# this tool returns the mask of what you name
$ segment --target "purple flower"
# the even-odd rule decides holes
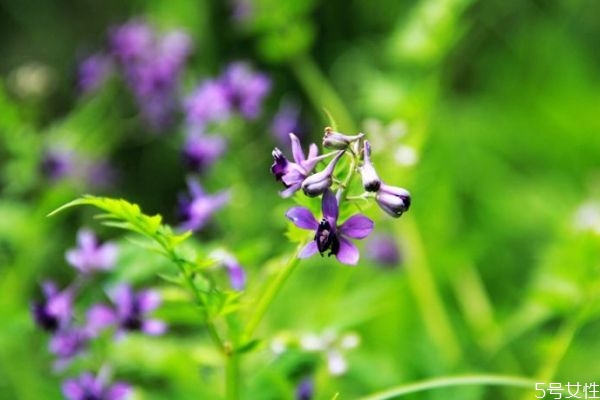
[[[350,136],[337,132],[333,131],[332,127],[326,127],[322,145],[325,147],[341,150],[345,150],[351,143],[364,137],[364,133],[359,133],[358,135]]]
[[[109,45],[111,52],[120,62],[125,63],[136,61],[145,57],[153,46],[154,37],[154,33],[150,26],[140,20],[133,20],[118,27],[112,29],[109,34]]]
[[[230,64],[222,76],[221,81],[228,93],[230,103],[234,109],[237,109],[245,118],[254,119],[260,114],[263,100],[265,96],[269,93],[271,86],[271,80],[264,74],[254,72],[248,64],[243,62],[237,62]]]
[[[83,373],[76,379],[69,379],[64,382],[62,388],[63,393],[68,400],[123,400],[130,394],[131,388],[125,383],[121,382],[117,382],[111,385],[107,385],[100,376],[95,377],[90,373]]]
[[[312,400],[314,393],[314,383],[312,378],[306,377],[300,381],[296,388],[296,393],[295,400]]]
[[[177,104],[177,92],[180,74],[191,49],[191,40],[187,34],[178,30],[169,32],[161,37],[152,28],[142,21],[135,20],[112,30],[110,37],[110,44],[111,52],[119,62],[127,83],[132,92],[140,110],[142,116],[151,127],[157,130],[163,129],[172,123]]]
[[[382,266],[387,267],[396,267],[401,261],[401,255],[396,242],[393,237],[386,235],[376,235],[367,241],[366,246],[367,257],[373,260]]]
[[[318,196],[324,193],[332,185],[333,179],[333,173],[338,161],[344,153],[344,151],[339,151],[335,158],[331,160],[325,169],[308,177],[302,182],[301,187],[305,195],[312,197]]]
[[[190,191],[191,197],[184,197],[180,198],[179,207],[179,213],[182,219],[180,226],[181,229],[188,230],[197,231],[203,228],[209,221],[213,213],[222,207],[229,199],[229,192],[225,191],[220,192],[214,195],[210,195],[204,192],[199,183],[189,180],[188,185]]]
[[[183,156],[185,163],[189,169],[195,172],[204,172],[204,170],[215,162],[226,150],[226,140],[222,137],[213,135],[193,134],[188,137],[184,145],[183,152]]]
[[[166,326],[164,322],[158,320],[148,319],[145,315],[158,307],[161,303],[161,299],[157,292],[149,290],[143,290],[135,294],[130,286],[122,285],[117,288],[112,292],[111,297],[115,307],[114,309],[104,305],[99,304],[92,306],[88,312],[88,323],[87,328],[91,335],[95,336],[103,329],[112,325],[116,325],[118,330],[118,334],[129,331],[139,331],[149,335],[159,335],[165,332]]]
[[[80,91],[84,93],[92,92],[98,90],[104,83],[110,75],[113,68],[111,59],[107,55],[100,53],[96,53],[83,60],[79,66],[78,71],[78,86]]]
[[[87,229],[80,229],[77,236],[78,247],[67,251],[66,254],[66,260],[74,267],[83,273],[90,273],[99,270],[110,270],[114,265],[117,257],[118,249],[116,245],[112,243],[99,244],[96,237],[93,232]]]
[[[57,360],[54,365],[55,369],[60,370],[67,366],[71,360],[85,349],[89,341],[90,337],[89,333],[84,329],[71,326],[57,331],[52,337],[49,343],[49,351],[56,356]]]
[[[372,163],[370,158],[371,150],[369,142],[365,140],[364,145],[364,160],[363,164],[360,168],[360,172],[364,189],[371,192],[377,192],[381,185],[381,181]]]
[[[372,230],[374,225],[373,221],[361,214],[356,214],[347,219],[343,224],[337,226],[338,214],[338,206],[336,198],[331,190],[327,190],[323,195],[322,202],[323,219],[319,223],[310,211],[303,207],[293,207],[287,211],[286,216],[297,226],[301,228],[315,231],[314,239],[301,250],[298,258],[307,258],[318,252],[322,255],[329,250],[328,256],[334,255],[341,263],[353,265],[359,261],[359,253],[357,247],[348,239],[362,239],[368,236]]]
[[[329,156],[329,154],[317,156],[318,152],[317,146],[313,143],[309,147],[308,155],[305,157],[298,137],[292,133],[289,134],[291,142],[292,151],[294,162],[290,162],[278,148],[275,148],[272,153],[274,161],[271,167],[271,171],[277,181],[281,181],[286,189],[280,192],[280,195],[285,198],[292,196],[295,192],[301,188],[302,183],[311,172],[319,161]]]
[[[53,282],[47,281],[42,284],[42,290],[45,297],[44,301],[34,303],[32,307],[32,314],[35,321],[39,327],[47,331],[54,332],[67,327],[72,317],[72,311],[73,295],[72,291],[68,289],[60,292]]]
[[[381,209],[394,218],[398,218],[409,209],[411,202],[410,193],[405,189],[398,187],[390,186],[382,183],[378,191],[377,191],[375,199]]]
[[[196,125],[203,126],[209,123],[222,121],[228,118],[231,113],[231,105],[227,88],[220,82],[216,80],[205,80],[201,85],[190,94],[184,102],[185,114],[188,122]]]
[[[48,150],[43,154],[41,163],[40,164],[40,170],[44,176],[53,181],[59,180],[73,174],[75,161],[74,159],[74,155],[71,151],[63,150]]]
[[[270,127],[271,132],[278,142],[284,143],[287,139],[290,132],[297,132],[301,130],[301,126],[299,118],[300,113],[300,109],[295,103],[288,101],[282,101],[279,109],[274,117]]]
[[[211,255],[212,257],[221,262],[223,266],[226,270],[230,280],[230,284],[233,289],[237,291],[245,290],[246,282],[246,274],[243,268],[240,264],[238,260],[229,252],[221,249],[214,251]]]

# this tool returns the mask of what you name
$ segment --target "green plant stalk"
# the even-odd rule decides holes
[[[226,360],[226,399],[231,400],[236,400],[240,398],[240,356],[234,352],[227,354]]]
[[[525,388],[535,388],[535,381],[527,378],[510,376],[496,375],[467,375],[465,376],[453,376],[437,378],[399,386],[358,399],[361,400],[383,400],[395,398],[412,393],[455,386],[479,385],[494,386],[505,386]]]
[[[278,274],[270,283],[264,292],[264,294],[259,298],[254,311],[249,320],[244,331],[243,337],[247,339],[251,338],[272,302],[294,270],[299,261],[298,255],[302,249],[306,244],[305,242],[301,242],[294,253],[290,257]]]

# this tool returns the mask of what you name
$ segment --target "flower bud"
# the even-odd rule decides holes
[[[377,191],[376,200],[381,209],[394,218],[400,217],[404,212],[408,211],[411,202],[410,193],[406,190],[402,188],[391,186],[381,183],[380,189]]]
[[[369,142],[365,140],[364,145],[364,161],[363,165],[359,168],[361,175],[362,179],[362,183],[365,190],[371,192],[377,192],[381,185],[381,181],[374,167],[371,162],[370,157],[370,153],[371,151]]]
[[[351,136],[346,135],[336,132],[330,127],[325,127],[325,133],[323,139],[323,146],[327,148],[331,148],[341,150],[345,150],[349,145],[351,143],[365,136],[362,132],[357,135]]]
[[[324,193],[331,185],[333,181],[332,175],[335,167],[338,161],[344,153],[344,151],[340,151],[333,160],[332,159],[325,169],[306,178],[302,183],[301,187],[306,196],[313,197],[319,196]]]

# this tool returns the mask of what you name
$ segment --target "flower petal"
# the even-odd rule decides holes
[[[356,265],[359,259],[359,252],[355,245],[347,239],[341,236],[339,237],[340,247],[338,252],[335,257],[342,263],[350,265]]]
[[[307,244],[300,252],[298,256],[299,259],[307,258],[317,253],[318,249],[316,241],[313,240]]]
[[[366,237],[370,234],[374,227],[374,223],[372,220],[361,214],[355,214],[345,221],[339,228],[340,234],[347,236],[354,239],[362,239]]]
[[[127,384],[122,382],[118,382],[113,384],[111,388],[108,390],[106,398],[112,400],[122,400],[126,398],[131,392],[131,387]]]
[[[294,224],[300,228],[304,229],[315,230],[318,228],[319,224],[311,212],[307,208],[303,207],[291,207],[286,213],[286,217],[291,220]]]
[[[305,159],[301,146],[300,142],[297,136],[292,133],[289,134],[291,141],[291,145],[292,149],[293,157],[296,163],[301,164]]]
[[[166,324],[162,321],[156,320],[145,320],[142,324],[141,331],[149,335],[154,335],[154,336],[163,334],[167,329],[167,328]]]
[[[301,182],[299,182],[279,192],[280,196],[283,198],[288,198],[292,196],[295,192],[299,190],[301,186]]]
[[[162,299],[159,293],[155,291],[151,290],[146,290],[139,292],[136,296],[137,305],[140,312],[143,313],[149,312],[157,308],[161,303]]]
[[[93,336],[98,335],[101,330],[111,325],[112,324],[116,323],[117,318],[116,314],[114,310],[107,306],[98,304],[91,307],[87,313],[87,320],[86,331]]]
[[[323,195],[322,202],[322,209],[323,217],[327,219],[332,227],[337,225],[338,213],[338,206],[336,197],[334,193],[330,190],[326,190]]]
[[[71,400],[78,400],[84,398],[85,394],[85,390],[84,390],[76,379],[68,379],[63,383],[62,387],[62,391],[66,399]]]

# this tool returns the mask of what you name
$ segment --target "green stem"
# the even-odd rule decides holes
[[[535,386],[535,381],[527,378],[509,376],[495,375],[468,375],[466,376],[455,376],[436,378],[415,383],[402,385],[358,399],[361,400],[383,400],[390,399],[412,393],[454,386],[479,385],[507,386],[533,389]]]
[[[295,252],[290,257],[277,276],[271,282],[257,302],[254,313],[251,316],[246,327],[244,334],[244,338],[251,338],[255,331],[275,297],[294,270],[299,261],[298,255],[301,250],[307,243],[303,242],[298,245],[298,246]]]
[[[232,353],[227,356],[226,361],[226,399],[231,400],[236,400],[240,398],[240,377],[239,358],[239,354]]]
[[[336,120],[344,131],[357,132],[357,128],[353,121],[353,119],[334,89],[315,63],[308,55],[303,55],[293,60],[290,64],[292,71],[305,90],[306,95],[310,98],[316,109],[320,111],[324,108],[330,113],[335,116]]]

